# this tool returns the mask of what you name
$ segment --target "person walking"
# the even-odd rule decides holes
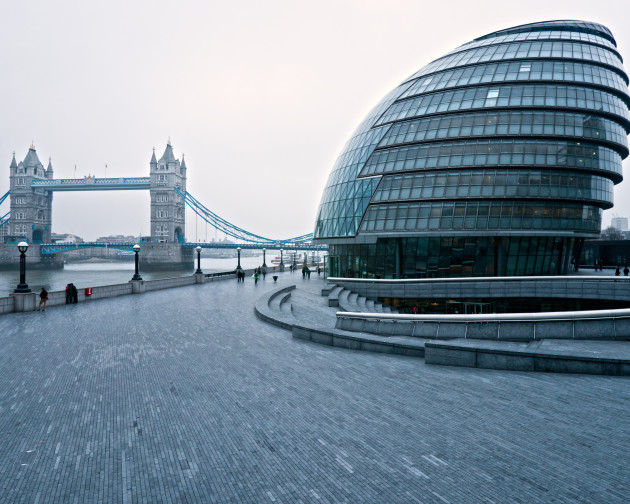
[[[39,295],[40,297],[40,301],[38,306],[37,311],[41,311],[39,310],[45,311],[46,307],[46,303],[48,299],[48,293],[44,287],[43,286]]]
[[[624,271],[624,276],[628,276],[628,275],[630,272],[630,270],[627,265],[624,268],[623,273]]]
[[[258,278],[259,280],[259,275],[258,270],[255,270],[254,277],[255,284],[257,284]]]

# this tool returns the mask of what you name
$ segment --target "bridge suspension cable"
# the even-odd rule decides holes
[[[183,198],[185,202],[196,214],[213,227],[236,239],[252,243],[273,245],[280,244],[292,244],[310,242],[313,237],[312,233],[302,235],[286,239],[278,240],[265,237],[247,231],[227,221],[206,207],[188,192],[183,194],[176,186],[175,191]]]
[[[6,200],[10,193],[10,191],[7,191],[4,195],[0,197],[0,205]]]
[[[1,228],[9,223],[10,217],[10,212],[5,213],[7,214],[1,215],[0,216],[0,228]],[[6,200],[10,193],[10,191],[7,191],[4,195],[0,197],[0,205]]]

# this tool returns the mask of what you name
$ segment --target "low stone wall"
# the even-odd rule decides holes
[[[518,341],[529,341],[547,339],[598,340],[630,340],[630,309],[571,312],[465,315],[409,315],[337,312],[336,329],[357,332],[365,332],[382,336],[407,336],[431,339],[464,339]]]
[[[3,297],[5,298],[0,298],[0,314],[10,313],[14,311],[14,301],[13,297]]]
[[[623,358],[608,358],[597,355],[581,352],[554,353],[538,348],[512,348],[508,346],[501,347],[478,344],[471,346],[460,340],[449,342],[426,342],[425,347],[425,362],[429,364],[533,372],[551,372],[622,376],[630,376],[630,360]]]
[[[195,284],[195,276],[193,275],[191,276],[187,276],[171,278],[149,281],[144,282],[145,284],[145,292],[166,289],[191,285]]]
[[[105,286],[92,287],[92,295],[86,295],[86,288],[78,288],[77,301],[80,303],[109,298],[173,288],[182,287],[196,284],[237,278],[234,272],[226,272],[221,274],[194,275],[147,281],[143,280]],[[34,311],[39,303],[39,292],[32,292],[25,294],[12,294],[7,297],[0,298],[0,314],[29,311]],[[66,304],[66,290],[49,292],[47,304],[47,308]],[[253,270],[246,270],[246,274],[253,274]]]
[[[550,276],[532,277],[523,277],[446,278],[434,279],[383,280],[369,279],[354,279],[329,277],[327,281],[350,290],[369,299],[376,300],[380,298],[441,298],[561,298],[602,300],[630,302],[630,277],[610,277]]]

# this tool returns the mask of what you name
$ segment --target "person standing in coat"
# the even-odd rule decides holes
[[[48,293],[44,287],[43,286],[39,295],[40,297],[40,301],[37,310],[38,312],[40,309],[45,312],[46,307],[46,303],[48,299]]]

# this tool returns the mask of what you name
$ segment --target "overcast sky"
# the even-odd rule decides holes
[[[612,30],[625,61],[630,62],[629,0],[427,1],[295,1],[162,1],[158,0],[60,1],[4,0],[0,33],[0,161],[5,167],[0,176],[0,196],[9,189],[9,166],[14,149],[18,161],[24,159],[32,140],[44,165],[51,156],[56,178],[84,175],[147,177],[153,146],[160,157],[170,136],[177,158],[184,152],[188,169],[188,191],[213,211],[238,226],[270,238],[287,238],[312,231],[323,186],[340,150],[358,124],[379,99],[416,70],[459,45],[490,32],[520,24],[553,19],[576,19],[600,22]],[[112,234],[149,234],[149,191],[54,193],[53,231],[78,234],[86,239]],[[630,217],[630,179],[615,188],[615,208],[605,213],[606,224],[614,213]],[[187,210],[187,240],[206,239],[206,225]],[[624,161],[624,174],[628,177],[628,160]],[[7,202],[0,211],[9,211]]]

